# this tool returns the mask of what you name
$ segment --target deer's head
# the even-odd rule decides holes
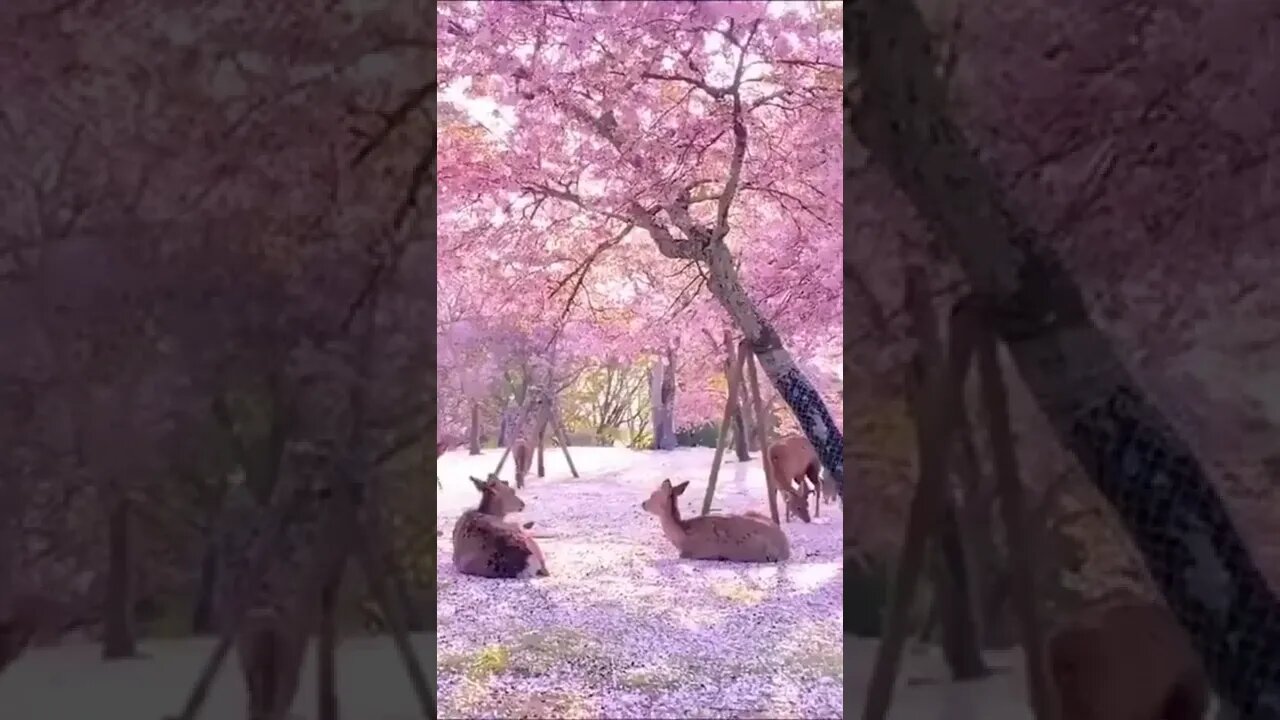
[[[494,475],[490,475],[486,480],[482,481],[473,477],[469,479],[481,494],[480,511],[501,517],[508,514],[522,511],[525,507],[525,503],[507,483],[500,480]]]
[[[812,493],[808,485],[802,482],[797,489],[786,487],[780,488],[782,497],[788,510],[806,523],[811,523],[811,518],[809,507],[809,498]]]
[[[688,487],[688,481],[673,486],[669,479],[665,479],[662,483],[641,505],[642,509],[655,515],[661,516],[670,513],[676,502],[675,498],[679,497]]]

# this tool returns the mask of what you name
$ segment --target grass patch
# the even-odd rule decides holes
[[[718,597],[746,606],[758,605],[765,599],[765,591],[739,581],[729,580],[714,583],[711,587],[712,593]]]
[[[511,651],[503,645],[490,645],[472,652],[448,655],[439,659],[439,667],[441,671],[463,675],[472,680],[484,679],[507,671],[510,667]]]
[[[623,687],[632,690],[645,690],[660,691],[672,689],[681,684],[681,678],[676,670],[665,667],[649,667],[628,671],[622,677],[619,684]]]
[[[556,670],[574,669],[594,674],[608,669],[609,663],[608,655],[603,645],[587,634],[571,629],[556,628],[543,631],[531,631],[518,636],[507,643],[487,646],[470,652],[446,655],[440,658],[440,672],[462,674],[471,679],[481,679],[506,673],[528,676],[543,675]]]
[[[608,665],[608,656],[603,645],[590,635],[576,630],[564,628],[555,628],[541,631],[532,631],[519,636],[512,644],[512,671],[526,675],[541,675],[566,666],[588,671]]]
[[[844,673],[843,656],[843,649],[825,647],[812,649],[794,650],[785,654],[787,666],[806,671],[805,675],[811,678],[819,677],[842,678]]]

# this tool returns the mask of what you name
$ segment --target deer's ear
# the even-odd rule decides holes
[[[470,480],[479,492],[484,492],[487,483],[478,479],[474,477],[469,477]]]
[[[662,489],[669,490],[673,487],[669,479],[664,479],[661,486]]]
[[[673,487],[672,488],[673,494],[677,496],[681,495],[687,488],[689,484],[689,480],[682,483]]]

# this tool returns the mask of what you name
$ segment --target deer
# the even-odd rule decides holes
[[[491,578],[525,578],[549,575],[544,555],[534,539],[526,530],[531,524],[521,527],[504,519],[507,514],[523,511],[525,504],[510,485],[491,474],[484,482],[472,476],[471,481],[482,496],[476,508],[465,512],[456,523],[453,532],[453,560],[456,569],[463,574]]]
[[[683,494],[689,485],[687,481],[675,486],[666,478],[662,483],[640,506],[643,510],[657,516],[665,536],[678,550],[680,559],[687,559],[762,563],[786,561],[790,557],[789,543],[781,528],[765,515],[752,511],[735,515],[709,515],[694,517],[686,520],[681,517],[677,498]]]
[[[806,523],[812,522],[807,503],[810,494],[816,494],[814,514],[819,514],[822,494],[821,467],[815,450],[805,437],[791,434],[778,440],[768,446],[765,461],[770,463],[773,473],[774,485],[783,493],[787,522],[793,514]],[[814,487],[812,492],[809,488],[810,483]]]
[[[1046,642],[1047,663],[1063,720],[1202,720],[1208,712],[1210,699],[1209,680],[1185,632],[1171,612],[1162,604],[1131,598],[1079,616],[1049,636]]]
[[[524,481],[530,469],[532,458],[532,449],[526,441],[522,438],[514,441],[511,448],[511,453],[514,461],[515,471],[516,487],[521,490],[524,486]]]
[[[245,616],[235,638],[235,646],[245,685],[249,720],[284,720],[297,694],[308,637],[303,621],[297,616],[291,617],[277,608],[253,607]]]

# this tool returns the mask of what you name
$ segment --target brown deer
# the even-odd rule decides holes
[[[305,624],[297,617],[287,617],[279,608],[260,607],[252,608],[245,617],[236,636],[236,650],[240,663],[246,689],[249,720],[284,720],[298,692],[308,633],[301,627]]]
[[[708,515],[682,520],[677,499],[687,489],[689,482],[674,485],[667,478],[641,505],[642,509],[657,516],[665,535],[677,549],[681,559],[714,560],[740,562],[777,562],[789,559],[789,543],[781,528],[765,516],[755,512],[749,512],[739,515]]]
[[[1057,694],[1063,720],[1202,720],[1208,712],[1210,692],[1206,674],[1182,627],[1167,608],[1157,603],[1134,599],[1085,613],[1050,636],[1047,641],[1047,665]]]
[[[821,468],[815,450],[804,436],[792,435],[781,438],[770,445],[766,454],[766,461],[771,464],[775,486],[783,493],[787,521],[794,514],[807,523],[812,522],[807,504],[810,494],[817,494],[814,509],[814,515],[820,514],[821,493]],[[811,483],[814,490],[808,489]]]
[[[521,490],[524,486],[524,481],[530,469],[532,458],[532,450],[527,442],[523,439],[516,439],[512,445],[511,452],[515,468],[516,487]]]
[[[549,575],[543,553],[534,538],[521,527],[504,519],[507,514],[522,511],[526,505],[508,484],[491,475],[484,481],[470,479],[482,496],[478,507],[463,514],[456,523],[453,534],[453,558],[455,567],[463,574],[493,578],[524,578]]]

